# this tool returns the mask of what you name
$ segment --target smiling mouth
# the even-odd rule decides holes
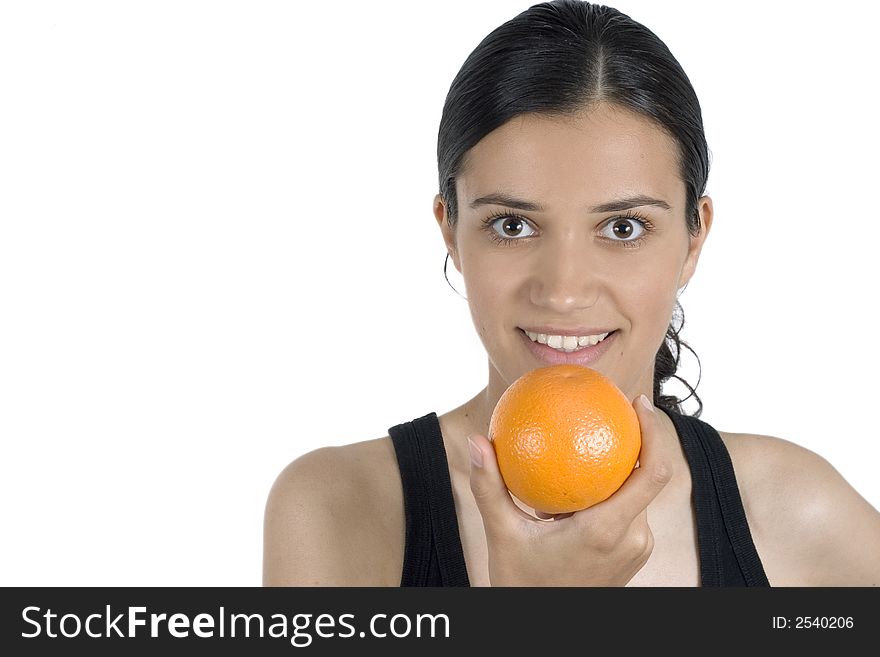
[[[520,329],[532,342],[541,344],[562,353],[571,353],[586,349],[602,342],[617,331],[616,329],[612,331],[594,335],[573,336],[569,335],[556,335],[533,332]]]

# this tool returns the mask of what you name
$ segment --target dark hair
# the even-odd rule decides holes
[[[686,225],[691,236],[699,235],[698,199],[703,195],[709,172],[709,157],[698,99],[688,77],[664,43],[653,32],[616,9],[577,0],[556,0],[535,5],[489,33],[467,58],[452,83],[444,104],[438,139],[438,160],[440,192],[446,203],[449,223],[454,228],[459,214],[455,180],[465,168],[467,154],[482,138],[514,117],[528,113],[565,117],[603,100],[651,119],[674,139],[679,146],[677,162],[686,190]],[[692,395],[699,406],[693,417],[700,417],[703,405],[695,390],[677,374],[682,346],[695,353],[679,336],[685,318],[678,301],[663,344],[655,357],[653,403],[667,410],[683,413],[681,403]],[[685,399],[661,394],[662,384],[672,377],[677,378],[692,392]]]

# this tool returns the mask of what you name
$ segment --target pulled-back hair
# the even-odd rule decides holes
[[[438,161],[440,193],[445,200],[450,227],[454,227],[459,216],[455,182],[466,166],[467,153],[485,136],[518,115],[531,114],[565,117],[601,102],[610,103],[647,118],[664,130],[678,144],[677,163],[686,191],[685,219],[690,236],[698,236],[701,228],[697,202],[704,193],[709,171],[709,156],[698,99],[688,77],[664,43],[652,31],[614,8],[576,0],[556,0],[535,5],[490,32],[467,58],[452,83],[444,105],[438,136]],[[677,300],[670,325],[655,358],[653,393],[655,405],[683,414],[682,398],[661,394],[663,383],[673,377],[685,384],[698,404],[694,417],[702,413],[702,403],[694,388],[676,374],[683,346],[696,354],[679,336],[685,317]]]

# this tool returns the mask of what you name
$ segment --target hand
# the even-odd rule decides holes
[[[493,445],[486,437],[478,434],[470,436],[473,447],[483,466],[476,466],[471,458],[470,485],[482,517],[487,539],[490,582],[492,586],[623,586],[645,565],[653,549],[654,539],[647,521],[647,507],[673,477],[673,463],[669,455],[667,429],[659,418],[659,411],[646,409],[638,400],[633,402],[640,423],[642,443],[638,466],[619,489],[605,501],[575,513],[558,515],[551,521],[537,519],[524,511],[514,503],[498,469]]]

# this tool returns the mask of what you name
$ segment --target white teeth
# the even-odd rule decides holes
[[[531,340],[548,346],[555,349],[568,353],[578,350],[580,348],[597,344],[607,337],[610,333],[604,333],[600,335],[586,336],[571,336],[549,335],[541,333],[535,333],[526,331],[526,333]]]

